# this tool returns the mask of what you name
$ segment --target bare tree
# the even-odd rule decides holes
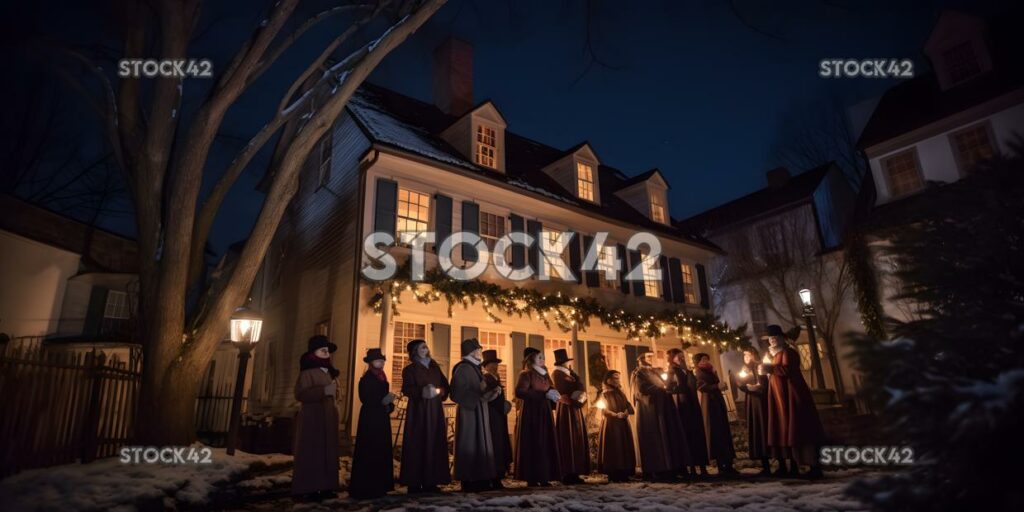
[[[817,167],[835,161],[851,185],[856,188],[860,185],[866,166],[865,162],[856,146],[857,137],[843,98],[834,94],[816,99],[794,104],[789,113],[783,116],[778,132],[778,138],[773,145],[771,157],[775,165],[786,167],[797,172]]]
[[[103,97],[92,105],[102,117],[114,161],[124,171],[134,205],[140,254],[139,335],[144,348],[144,374],[136,427],[139,441],[156,444],[183,444],[193,440],[193,405],[202,370],[226,334],[232,310],[244,303],[269,243],[297,186],[299,172],[314,146],[341,113],[353,93],[380,61],[433,15],[445,0],[372,1],[340,4],[293,24],[299,0],[280,0],[273,3],[235,53],[186,122],[181,114],[185,109],[181,79],[168,77],[145,79],[125,76],[114,85],[84,52],[70,49],[65,53],[80,62],[102,86]],[[187,291],[198,276],[209,231],[228,191],[253,157],[284,124],[301,113],[309,116],[268,171],[272,177],[259,215],[232,271],[225,276],[218,292],[194,319],[186,316]],[[213,142],[230,108],[300,37],[324,20],[339,16],[352,16],[354,20],[336,34],[288,87],[273,113],[225,169],[208,163]],[[121,58],[186,59],[195,36],[202,0],[158,0],[151,2],[127,1],[117,9],[122,37]],[[354,44],[356,34],[382,24],[387,28],[366,44]],[[199,202],[204,172],[220,173],[213,190]],[[308,102],[314,93],[326,98],[311,111]]]

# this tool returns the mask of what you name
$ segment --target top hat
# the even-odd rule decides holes
[[[503,361],[497,357],[497,350],[484,350],[483,353],[483,359],[482,364],[485,365],[489,363],[497,363],[499,364]]]
[[[382,360],[386,361],[386,357],[382,354],[381,349],[377,348],[372,348],[367,350],[367,354],[363,359],[364,362],[369,363],[376,360]]]
[[[765,335],[761,337],[762,339],[770,337],[780,337],[785,338],[785,334],[780,326],[775,324],[767,326]]]
[[[693,364],[695,365],[699,363],[699,361],[705,357],[708,357],[710,360],[710,356],[706,353],[701,352],[703,353],[698,353],[693,355],[692,360]]]
[[[533,347],[525,347],[523,353],[523,358],[524,360],[534,354],[539,353],[540,353],[540,350]]]
[[[330,353],[335,352],[338,348],[336,344],[330,342],[326,336],[322,335],[315,335],[308,339],[307,348],[307,353],[311,353],[321,348],[328,348]]]
[[[407,343],[407,352],[412,355],[416,355],[414,353],[417,349],[419,344],[424,344],[427,342],[422,339],[413,339]]]
[[[469,338],[464,340],[461,344],[461,352],[463,357],[468,356],[477,349],[483,348],[482,347],[479,342],[476,338]]]
[[[554,351],[555,359],[554,365],[561,365],[566,362],[574,360],[568,356],[566,349],[557,349]]]

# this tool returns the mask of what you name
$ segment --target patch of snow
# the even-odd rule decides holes
[[[397,27],[404,24],[408,20],[409,16],[408,14],[401,19],[390,27],[378,38],[368,45],[368,51],[370,52],[374,51],[379,44]]]
[[[566,197],[549,191],[545,189],[531,185],[521,180],[515,179],[508,181],[508,183],[514,186],[550,197],[571,204],[579,204]]]

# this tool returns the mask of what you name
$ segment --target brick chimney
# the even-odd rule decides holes
[[[790,173],[786,167],[780,167],[782,166],[767,171],[766,175],[769,188],[780,188],[786,184],[791,177]]]
[[[468,111],[473,105],[473,62],[472,45],[465,41],[450,37],[434,50],[433,92],[435,105],[446,113],[456,116],[460,116]]]

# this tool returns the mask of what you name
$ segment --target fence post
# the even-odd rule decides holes
[[[81,462],[86,463],[92,462],[96,457],[98,445],[98,433],[100,413],[102,382],[100,370],[105,360],[104,354],[97,355],[94,349],[86,358],[86,377],[90,387],[89,398],[87,404],[85,421],[83,423]]]

